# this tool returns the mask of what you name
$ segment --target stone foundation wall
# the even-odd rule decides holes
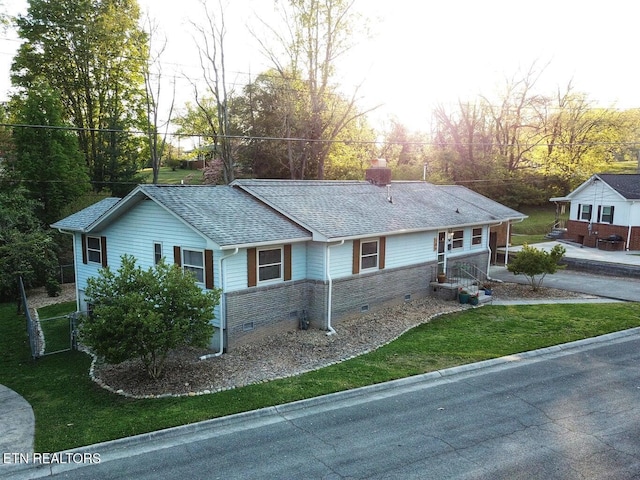
[[[313,281],[298,281],[281,283],[268,286],[254,287],[226,294],[226,311],[227,329],[226,346],[227,350],[267,335],[299,329],[299,321],[304,312],[311,328],[326,329],[329,282]],[[431,272],[435,266],[435,261],[401,268],[377,270],[333,281],[332,304],[332,323],[339,324],[340,318],[350,315],[368,312],[385,305],[418,299],[438,292],[432,292],[429,284]],[[474,264],[485,271],[489,253],[484,252],[454,259]]]

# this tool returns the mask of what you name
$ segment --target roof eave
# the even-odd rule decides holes
[[[253,242],[238,244],[229,244],[221,245],[220,248],[222,250],[228,250],[248,248],[257,248],[265,246],[277,245],[286,244],[303,243],[312,240],[311,236],[304,238],[299,238],[279,239],[261,242]]]

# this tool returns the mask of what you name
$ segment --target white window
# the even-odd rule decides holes
[[[581,208],[580,215],[580,219],[582,220],[591,221],[592,209],[592,205],[582,205]]]
[[[90,262],[102,264],[102,245],[100,237],[93,237],[89,236],[86,240],[87,256],[88,261]]]
[[[160,262],[163,257],[162,248],[162,244],[160,243],[154,243],[154,263],[157,264]]]
[[[204,251],[183,249],[182,252],[183,257],[182,262],[183,270],[186,271],[192,272],[197,282],[204,283],[205,279],[204,270]]]
[[[613,217],[614,207],[612,206],[602,206],[601,209],[601,217],[600,222],[603,223],[607,223],[612,224],[613,222]]]
[[[482,243],[482,228],[473,228],[472,233],[472,245],[481,245]]]
[[[464,244],[464,230],[455,230],[457,231],[453,231],[452,246],[452,248],[462,248]]]
[[[283,276],[282,247],[277,248],[263,249],[258,249],[258,260],[257,264],[258,272],[258,282],[262,282],[278,280],[282,280]]]
[[[378,240],[371,241],[361,241],[360,266],[361,270],[373,268],[378,268],[379,248]]]

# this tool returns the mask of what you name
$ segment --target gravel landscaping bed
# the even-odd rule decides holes
[[[408,330],[439,315],[467,308],[454,302],[429,297],[422,299],[384,308],[371,313],[344,318],[334,326],[337,332],[334,336],[316,329],[291,331],[283,334],[266,337],[260,341],[239,347],[221,356],[204,360],[199,359],[200,355],[212,353],[208,350],[185,348],[171,353],[167,360],[164,374],[161,379],[155,381],[148,378],[140,362],[136,360],[114,365],[94,361],[91,374],[95,381],[103,387],[120,394],[135,397],[151,397],[171,395],[194,395],[213,392],[295,375],[345,360],[366,353],[392,341]],[[528,286],[511,283],[499,283],[492,286],[495,299],[533,299],[585,297],[581,294],[543,287],[535,292]],[[29,307],[33,308],[74,299],[74,285],[65,285],[59,297],[49,298],[43,288],[29,292]]]

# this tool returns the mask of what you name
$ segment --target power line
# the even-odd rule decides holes
[[[543,142],[533,143],[502,144],[495,142],[479,142],[457,143],[432,140],[426,141],[406,141],[385,139],[381,140],[318,139],[298,137],[261,136],[243,135],[214,135],[206,133],[169,133],[168,135],[174,137],[202,138],[212,137],[219,140],[257,141],[271,141],[317,143],[326,143],[352,145],[396,145],[453,147],[458,146],[467,146],[485,147],[498,146],[511,148],[516,147],[528,148],[535,147],[548,147],[548,143]],[[81,132],[79,131],[102,133],[120,133],[130,135],[147,135],[152,132],[137,130],[129,130],[102,128],[90,128],[66,126],[35,125],[30,124],[0,123],[0,127],[45,129]],[[604,146],[635,147],[640,145],[640,140],[636,141],[593,141],[575,142],[553,143],[553,147],[592,146]]]

